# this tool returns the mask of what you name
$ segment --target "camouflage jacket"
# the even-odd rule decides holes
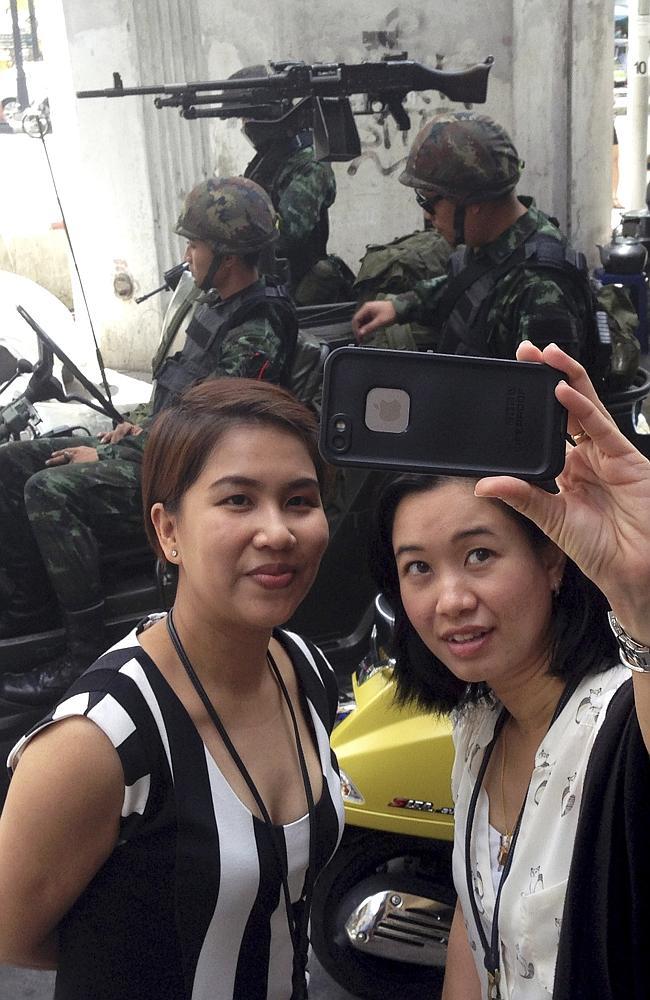
[[[316,261],[326,256],[329,231],[328,210],[336,198],[336,183],[331,165],[314,160],[313,146],[305,145],[292,152],[276,148],[257,157],[249,164],[245,175],[258,183],[267,191],[280,217],[280,238],[276,248],[276,256],[288,258],[291,271],[291,283],[294,288]]]
[[[271,299],[266,299],[257,306],[254,313],[240,324],[229,328],[223,337],[218,337],[219,326],[226,326],[227,320],[250,298],[259,295],[266,285],[261,277],[258,281],[225,300],[214,296],[208,297],[198,309],[192,322],[201,321],[201,309],[209,310],[210,315],[204,318],[212,333],[216,329],[209,373],[202,377],[261,377],[270,382],[280,382],[291,359],[297,327],[288,322],[284,310]],[[151,420],[156,394],[155,387],[152,400],[148,407],[148,418],[140,410],[138,423],[145,428],[141,434],[128,436],[116,445],[100,445],[97,450],[100,460],[115,458],[140,462],[147,437],[147,427]],[[166,362],[181,368],[192,355],[195,345],[188,327],[188,336],[182,350]],[[190,372],[187,384],[195,380]],[[158,372],[163,372],[164,364]]]
[[[592,320],[583,293],[576,285],[575,279],[559,270],[517,264],[500,278],[492,292],[485,320],[487,340],[485,353],[489,356],[512,358],[519,343],[524,340],[531,340],[542,346],[552,338],[574,356],[581,357],[583,346],[587,343]],[[565,243],[564,237],[548,217],[530,202],[527,212],[493,242],[466,252],[466,264],[488,259],[497,269],[515,249],[534,233],[544,234]],[[435,317],[450,279],[450,275],[419,281],[410,292],[388,298],[394,303],[399,323],[418,322],[438,328],[439,344],[444,337],[446,324]],[[458,353],[475,353],[466,350]]]

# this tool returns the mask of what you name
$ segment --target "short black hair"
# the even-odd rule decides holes
[[[489,690],[485,683],[467,683],[459,679],[425,645],[409,621],[401,600],[399,581],[392,543],[393,524],[398,505],[409,495],[432,491],[459,478],[405,474],[391,479],[383,488],[378,498],[375,529],[370,548],[370,568],[377,583],[392,605],[395,615],[391,654],[395,659],[396,698],[400,704],[415,703],[425,710],[444,713],[484,698]],[[609,627],[606,613],[609,606],[603,594],[581,571],[567,556],[561,587],[555,600],[550,635],[550,675],[578,680],[601,669],[608,657],[618,662],[616,641]],[[545,534],[530,520],[500,500],[494,500],[523,530],[533,549],[539,549],[550,543]]]

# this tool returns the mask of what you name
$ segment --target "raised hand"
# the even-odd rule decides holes
[[[543,362],[563,372],[568,379],[557,386],[556,397],[569,412],[568,431],[579,443],[567,449],[565,469],[558,478],[559,495],[552,495],[523,481],[507,477],[493,477],[481,480],[476,487],[476,495],[498,497],[529,517],[571,558],[605,595],[624,628],[640,642],[650,642],[650,463],[621,433],[599,399],[583,367],[553,344],[541,351],[526,341],[517,350],[517,360]]]

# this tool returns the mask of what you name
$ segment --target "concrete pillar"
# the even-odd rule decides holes
[[[593,264],[596,258],[595,244],[607,238],[610,228],[611,190],[610,176],[612,121],[612,87],[613,0],[593,0],[588,4],[575,0],[517,0],[513,4],[514,22],[513,100],[514,104],[513,137],[526,164],[519,190],[534,195],[540,208],[555,216],[576,246],[585,251]]]
[[[644,208],[646,200],[647,172],[648,106],[649,89],[648,84],[648,63],[650,59],[649,37],[650,29],[650,0],[632,0],[629,8],[628,29],[628,37],[629,41],[627,67],[628,92],[627,97],[628,131],[628,180],[631,208]]]
[[[575,245],[585,251],[592,265],[599,263],[596,244],[609,242],[611,231],[611,175],[613,112],[613,34],[614,0],[592,0],[588,3],[571,0],[572,26],[570,51],[570,108],[566,146],[570,168],[568,178],[569,233]]]

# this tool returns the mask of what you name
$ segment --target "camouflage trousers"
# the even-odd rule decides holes
[[[140,493],[140,464],[114,459],[46,468],[45,463],[53,451],[83,445],[94,447],[99,443],[95,438],[46,438],[0,445],[0,574],[8,579],[14,590],[33,595],[35,607],[55,596],[65,611],[75,611],[98,602],[102,596],[100,567],[102,553],[123,547],[145,544]]]

